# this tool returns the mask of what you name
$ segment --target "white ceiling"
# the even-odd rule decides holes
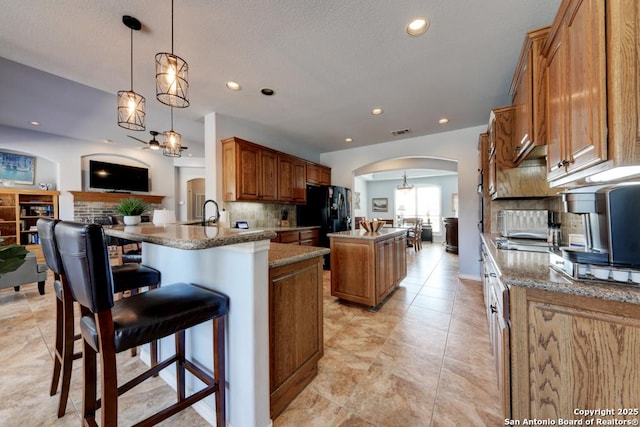
[[[561,0],[233,0],[175,0],[175,53],[189,62],[190,108],[175,110],[175,129],[182,133],[190,151],[202,156],[203,116],[213,111],[263,124],[315,149],[319,153],[479,125],[488,121],[489,109],[510,103],[508,90],[526,31],[550,24]],[[169,110],[154,99],[154,54],[171,49],[170,0],[116,0],[102,1],[70,0],[0,0],[0,58],[0,92],[2,96],[0,124],[95,141],[106,139],[129,145],[141,144],[126,137],[130,132],[116,126],[115,92],[129,89],[130,30],[122,24],[122,15],[132,15],[143,23],[142,31],[134,32],[134,89],[147,97],[148,130],[169,130]],[[411,38],[404,33],[407,22],[417,16],[427,17],[432,25],[425,35]],[[224,87],[227,80],[237,80],[244,90],[233,93]],[[411,128],[411,134],[394,138],[390,131]],[[384,115],[374,117],[369,113],[374,106],[384,108]],[[259,93],[266,86],[277,92],[270,98]],[[443,115],[451,120],[446,126],[436,123]],[[36,119],[43,124],[35,129],[26,122]],[[354,138],[354,143],[344,143],[346,137]],[[132,133],[145,140],[148,134]]]

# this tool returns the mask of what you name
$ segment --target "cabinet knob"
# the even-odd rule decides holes
[[[495,313],[499,312],[497,310],[497,308],[495,304],[491,304],[493,305],[490,305],[490,309],[491,313],[495,314]]]

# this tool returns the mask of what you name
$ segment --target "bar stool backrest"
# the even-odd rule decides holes
[[[102,226],[95,224],[87,224],[62,221],[55,228],[55,235],[67,280],[73,296],[80,304],[88,309],[93,313],[104,311],[112,308],[114,304],[113,292],[113,278]]]
[[[53,271],[53,273],[59,275],[63,273],[63,268],[61,258],[56,246],[56,242],[54,232],[55,227],[60,220],[55,219],[39,218],[36,224],[41,247],[46,263],[49,269]]]

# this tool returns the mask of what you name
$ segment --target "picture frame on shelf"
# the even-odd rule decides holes
[[[22,184],[33,185],[35,181],[35,157],[26,155],[4,152],[0,152],[0,181],[4,183]]]
[[[375,212],[388,212],[388,198],[372,198],[372,211]]]

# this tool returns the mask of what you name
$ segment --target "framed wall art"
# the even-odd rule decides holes
[[[12,182],[16,184],[26,184],[33,185],[35,181],[35,157],[11,153],[0,152],[0,180],[7,182]]]
[[[388,210],[388,198],[372,198],[372,211],[375,212],[387,212]]]

